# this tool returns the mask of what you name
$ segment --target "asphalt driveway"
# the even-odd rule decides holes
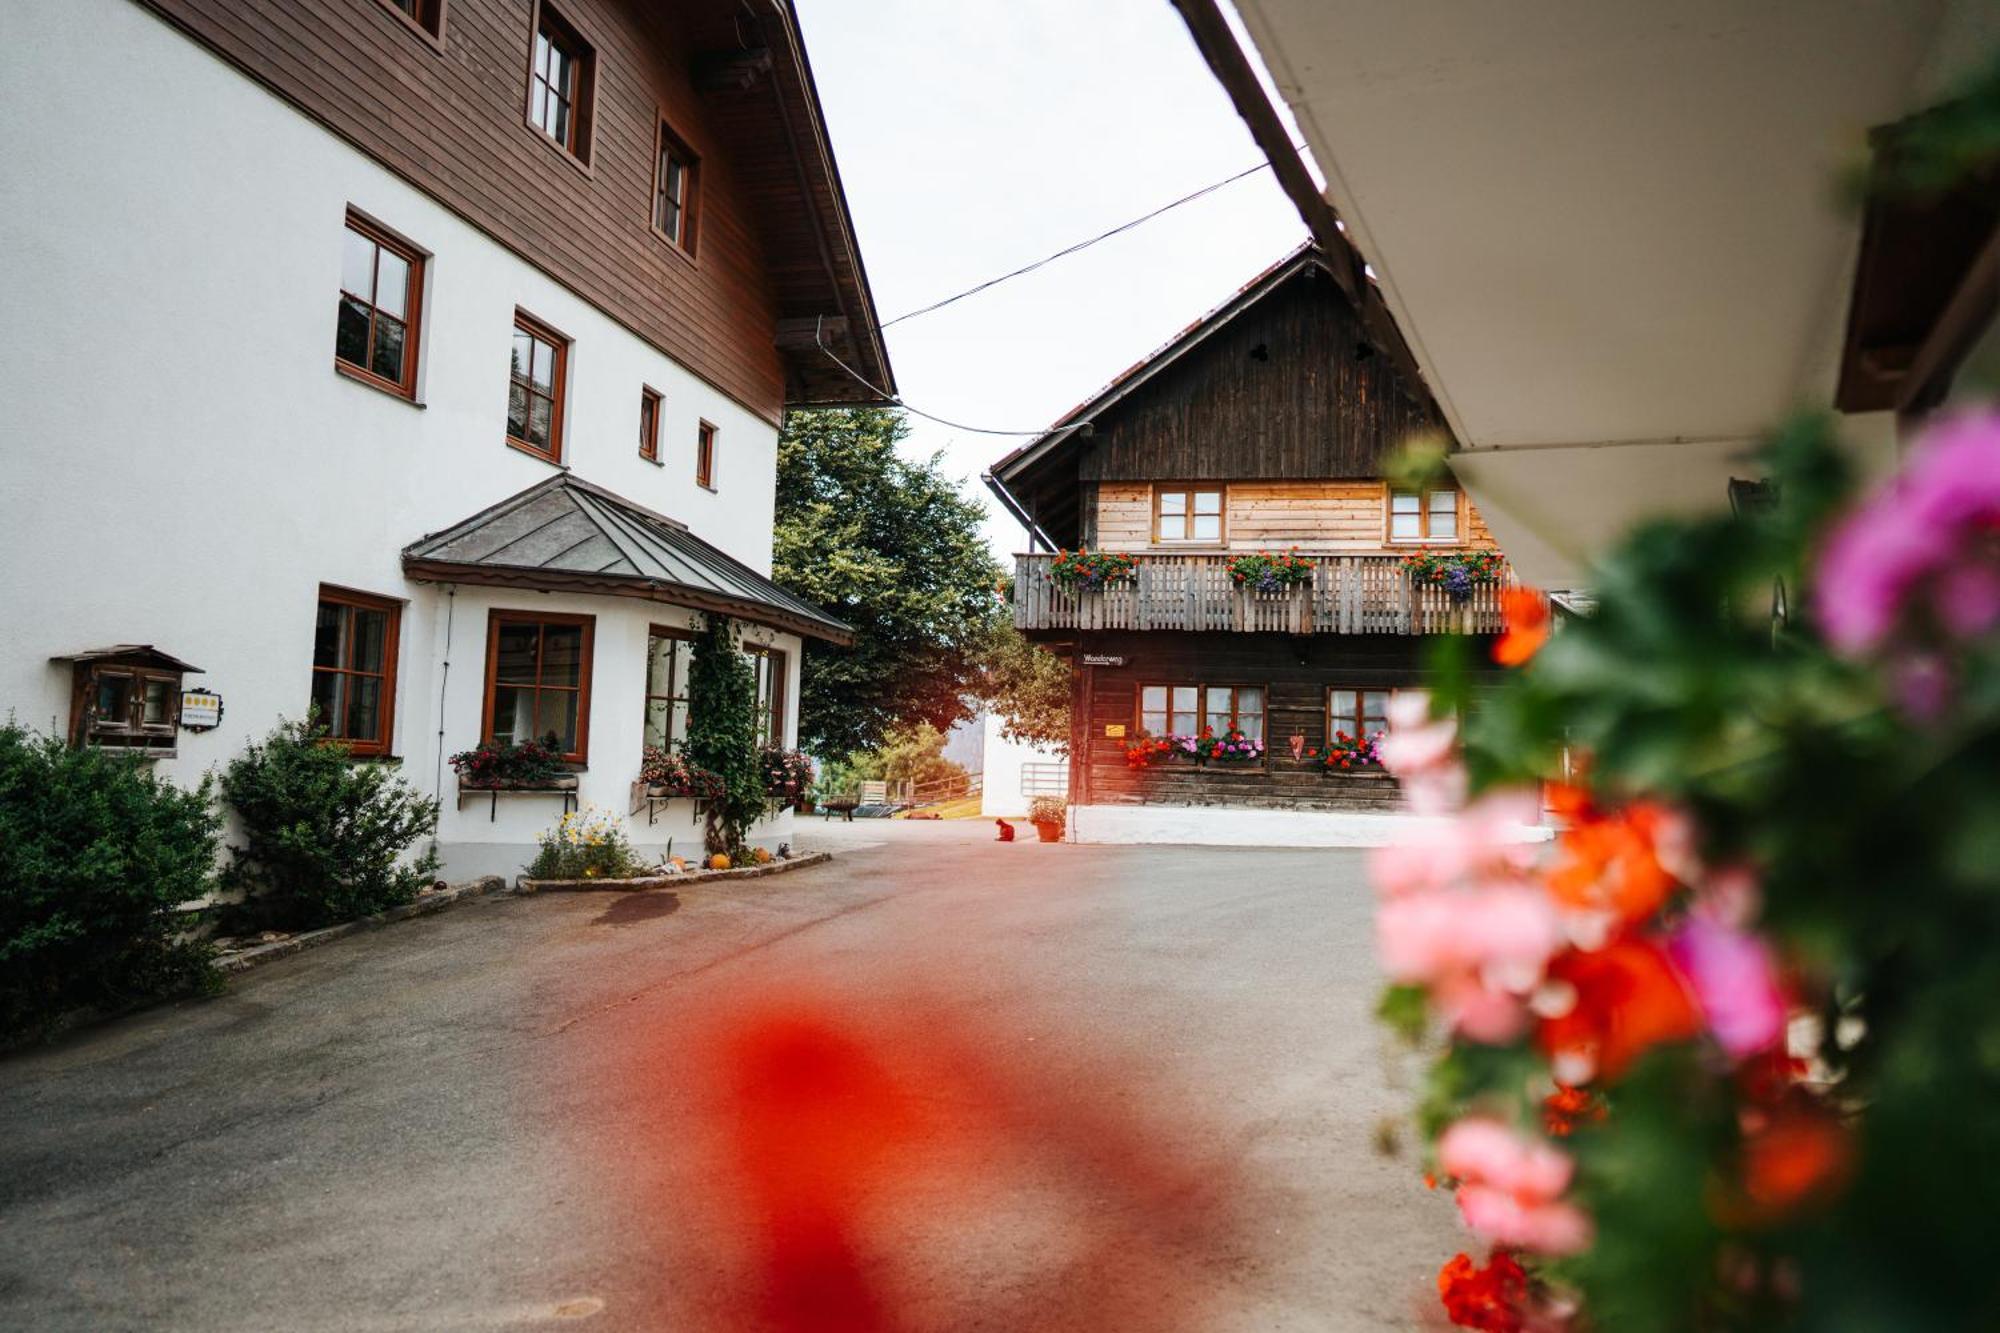
[[[1380,1122],[1409,1103],[1406,1060],[1368,1018],[1376,989],[1359,852],[992,844],[987,824],[859,824],[812,828],[800,841],[837,849],[833,864],[772,878],[670,893],[492,898],[339,942],[246,975],[224,997],[154,1010],[0,1064],[0,1327],[30,1329],[818,1328],[866,1316],[884,1330],[1064,1328],[1374,1330],[1414,1327],[1438,1264],[1463,1244],[1448,1204],[1375,1146]],[[818,1285],[787,1289],[778,1256],[810,1257]]]

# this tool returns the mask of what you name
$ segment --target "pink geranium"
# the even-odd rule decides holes
[[[1830,643],[1845,654],[1858,655],[1882,648],[1898,630],[1914,621],[1959,641],[1974,638],[2000,624],[2000,475],[2000,413],[1988,410],[1959,415],[1933,426],[1912,449],[1903,472],[1848,517],[1829,539],[1816,573],[1815,608]]]
[[[1730,925],[1705,911],[1695,910],[1668,941],[1668,955],[1693,992],[1705,1022],[1721,1047],[1735,1060],[1775,1047],[1785,1034],[1788,1008],[1771,950],[1762,937]]]
[[[1547,1141],[1527,1136],[1496,1120],[1477,1116],[1460,1120],[1447,1129],[1438,1144],[1438,1164],[1444,1172],[1460,1181],[1457,1196],[1462,1218],[1472,1230],[1490,1243],[1553,1255],[1573,1254],[1587,1247],[1593,1234],[1590,1219],[1582,1210],[1561,1200],[1573,1177],[1573,1161]]]

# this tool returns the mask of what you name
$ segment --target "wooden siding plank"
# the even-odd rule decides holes
[[[530,16],[527,0],[451,0],[441,53],[399,30],[374,0],[137,0],[714,386],[769,421],[781,417],[786,369],[774,343],[778,306],[771,264],[759,244],[754,197],[689,77],[684,25],[622,0],[566,0],[561,9],[596,45],[597,71],[591,170],[586,175],[537,140],[523,121]],[[670,252],[649,228],[654,119],[659,107],[702,159],[697,263]]]

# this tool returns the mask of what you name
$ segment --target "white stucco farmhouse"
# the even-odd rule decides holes
[[[729,5],[454,1],[445,7],[358,0],[298,5],[78,0],[13,12],[0,66],[12,141],[0,180],[0,254],[19,340],[0,364],[8,479],[0,489],[0,711],[83,744],[123,745],[188,782],[314,704],[362,762],[387,762],[443,805],[437,837],[448,877],[515,872],[571,799],[619,812],[641,851],[700,846],[691,804],[633,801],[643,745],[676,741],[685,726],[686,631],[711,612],[742,625],[770,742],[793,744],[803,646],[846,630],[769,582],[777,429],[786,405],[881,399],[829,365],[823,346],[893,389],[790,5],[770,2],[732,29]],[[552,738],[575,778],[575,793],[460,793],[447,756],[483,742]],[[767,845],[789,836],[784,813],[752,834]],[[756,59],[728,49],[732,30],[755,36]]]

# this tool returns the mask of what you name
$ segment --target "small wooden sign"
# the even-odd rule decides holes
[[[1127,660],[1124,656],[1116,655],[1084,654],[1082,658],[1082,665],[1096,667],[1124,667]]]
[[[1127,731],[1125,724],[1114,724],[1105,724],[1104,735],[1108,738],[1125,738]]]
[[[202,690],[184,690],[181,695],[179,718],[179,726],[190,731],[202,731],[211,730],[219,726],[223,709],[223,701],[220,695],[212,691]]]

